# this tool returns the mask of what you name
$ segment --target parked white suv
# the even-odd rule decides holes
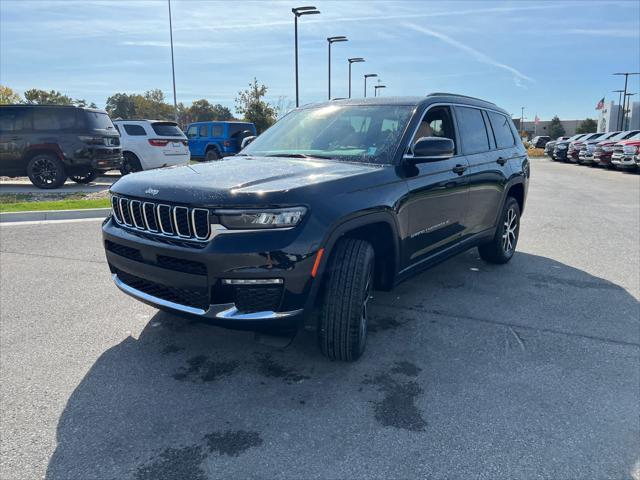
[[[122,152],[124,159],[121,169],[123,175],[133,172],[163,167],[188,164],[190,157],[187,138],[175,122],[167,121],[143,120],[117,120],[113,122],[120,134]]]

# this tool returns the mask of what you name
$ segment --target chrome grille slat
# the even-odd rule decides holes
[[[113,216],[116,223],[124,227],[129,227],[136,230],[166,237],[203,242],[210,240],[221,227],[214,230],[210,224],[210,213],[208,209],[202,208],[197,208],[131,199],[117,195],[113,195],[111,201]]]

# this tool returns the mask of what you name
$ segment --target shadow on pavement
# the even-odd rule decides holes
[[[545,476],[559,478],[627,476],[637,453],[638,301],[618,286],[547,258],[521,253],[507,266],[495,267],[480,262],[474,250],[424,273],[390,292],[376,294],[368,351],[356,364],[331,363],[319,355],[313,332],[303,331],[284,349],[256,342],[252,333],[226,330],[156,313],[138,339],[130,337],[102,353],[70,397],[57,426],[57,447],[49,463],[46,479],[134,478],[138,480],[271,477],[303,478],[477,477],[482,471],[491,478]]]

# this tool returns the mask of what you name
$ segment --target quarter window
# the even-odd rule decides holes
[[[132,124],[124,124],[123,126],[126,133],[130,136],[145,136],[147,135],[145,130],[143,126]]]
[[[473,108],[459,107],[455,109],[460,130],[461,140],[466,154],[471,154],[485,152],[489,150],[489,141],[487,132],[481,110]]]
[[[498,149],[513,147],[515,144],[515,140],[509,123],[510,121],[506,116],[493,112],[487,112],[493,131]],[[537,141],[546,138],[540,136],[535,139]]]
[[[75,109],[69,108],[45,108],[43,109],[34,109],[33,116],[33,122],[34,130],[38,131],[57,130],[69,130],[74,128],[76,124],[76,113]]]
[[[212,128],[212,137],[221,137],[224,135],[223,131],[225,130],[224,129],[222,125],[213,125]]]

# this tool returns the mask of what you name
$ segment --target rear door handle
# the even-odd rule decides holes
[[[454,167],[453,167],[452,171],[460,175],[467,169],[467,166],[461,165],[462,164],[458,164]]]
[[[501,165],[501,166],[505,164],[507,160],[508,159],[502,158],[504,157],[500,157],[497,159],[497,163]]]

